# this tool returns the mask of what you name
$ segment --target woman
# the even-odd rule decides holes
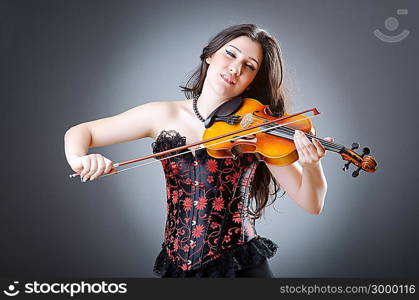
[[[301,132],[296,132],[294,140],[300,161],[287,166],[275,166],[264,162],[255,154],[243,153],[236,159],[218,159],[210,157],[205,150],[190,152],[162,161],[167,187],[167,219],[162,249],[155,262],[154,272],[161,277],[273,277],[267,261],[277,251],[277,245],[268,239],[257,235],[254,225],[256,219],[260,217],[268,204],[271,183],[274,188],[275,199],[280,186],[301,207],[311,214],[319,214],[323,206],[327,186],[320,161],[326,152],[317,140],[310,141]],[[284,112],[284,99],[282,91],[282,64],[279,46],[274,37],[252,24],[242,24],[229,27],[217,34],[202,51],[201,64],[183,88],[187,99],[182,101],[150,102],[115,116],[81,124],[69,129],[65,136],[65,149],[68,162],[73,170],[79,174],[83,181],[95,179],[112,171],[112,161],[99,154],[87,154],[90,147],[103,146],[148,137],[154,138],[153,149],[154,153],[201,140],[205,128],[203,123],[212,112],[228,101],[249,97],[269,105],[273,112],[281,116]]]

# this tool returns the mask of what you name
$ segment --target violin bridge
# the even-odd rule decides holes
[[[254,119],[251,113],[249,113],[245,115],[242,119],[240,123],[240,125],[242,128],[246,128],[250,126],[253,123]]]

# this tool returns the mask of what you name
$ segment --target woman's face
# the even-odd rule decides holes
[[[254,80],[261,65],[263,56],[263,51],[261,45],[246,36],[240,36],[227,43],[211,56],[206,59],[206,60],[209,65],[207,72],[206,83],[215,93],[224,97],[234,97],[241,94],[250,84]]]

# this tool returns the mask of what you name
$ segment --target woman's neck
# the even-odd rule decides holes
[[[234,97],[223,97],[218,95],[206,93],[206,94],[202,93],[198,98],[197,105],[198,110],[201,115],[205,118],[206,118],[218,107],[224,103],[232,99]]]

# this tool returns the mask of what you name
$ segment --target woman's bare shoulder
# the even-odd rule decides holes
[[[167,114],[167,116],[174,115],[184,108],[185,107],[188,100],[174,100],[172,101],[154,101],[148,102],[145,104],[151,108],[159,109],[157,111],[163,114]]]
[[[186,104],[188,100],[174,100],[172,101],[156,101],[148,102],[142,105],[138,106],[138,109],[145,110],[149,113],[154,117],[161,117],[169,120],[177,118],[187,107]]]
[[[177,123],[187,109],[187,105],[188,100],[182,100],[162,101],[155,101],[149,102],[141,106],[146,106],[148,111],[150,112],[150,116],[152,119],[153,126],[152,127],[152,137],[154,138],[163,130]]]

